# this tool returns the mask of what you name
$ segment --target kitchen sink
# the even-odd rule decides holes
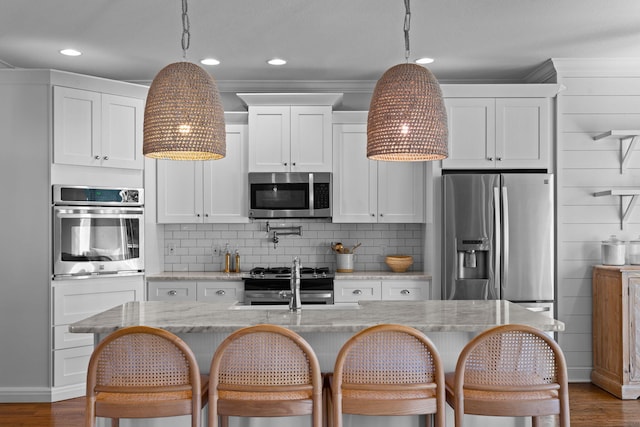
[[[338,310],[342,309],[346,310],[359,309],[361,306],[357,303],[342,303],[340,304],[304,304],[302,307],[302,311],[309,310]],[[241,303],[237,303],[229,307],[230,310],[251,310],[255,311],[264,310],[270,310],[289,311],[288,305],[246,305]]]

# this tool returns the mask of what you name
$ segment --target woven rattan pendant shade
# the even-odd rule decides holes
[[[447,138],[448,140],[447,117],[440,87],[434,75],[426,68],[416,64],[404,63],[395,66],[386,71],[375,86],[368,115],[367,132],[367,158],[375,160],[398,161],[421,161],[440,160],[448,157]]]
[[[223,109],[215,81],[204,69],[190,62],[184,61],[171,64],[162,69],[154,79],[149,90],[144,113],[144,133],[143,154],[148,157],[160,159],[183,160],[216,160],[226,156],[226,135]]]

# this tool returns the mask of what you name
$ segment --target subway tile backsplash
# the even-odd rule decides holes
[[[241,259],[241,271],[246,271],[256,266],[288,266],[295,255],[300,258],[303,266],[328,266],[335,270],[336,266],[335,255],[331,249],[331,242],[342,242],[347,248],[361,242],[354,258],[354,270],[359,271],[381,271],[390,270],[383,261],[386,255],[396,254],[413,255],[414,262],[409,271],[423,271],[424,224],[339,224],[329,223],[323,220],[269,220],[270,227],[302,226],[302,235],[279,235],[277,244],[273,242],[273,231],[267,233],[267,221],[261,220],[246,224],[168,224],[164,226],[164,271],[220,271],[224,269],[224,258],[225,246],[228,242],[232,256],[238,249]]]

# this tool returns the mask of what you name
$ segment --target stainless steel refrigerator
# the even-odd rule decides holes
[[[555,292],[554,253],[554,182],[552,174],[540,173],[514,173],[482,174],[457,173],[444,175],[443,250],[443,299],[504,299],[521,304],[532,310],[553,316]]]

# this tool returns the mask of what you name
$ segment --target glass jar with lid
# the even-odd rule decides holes
[[[630,264],[639,265],[640,265],[640,238],[639,236],[637,240],[633,240],[629,242],[629,250],[628,255]]]
[[[610,239],[602,242],[602,265],[624,265],[626,256],[626,245],[624,241],[618,239],[616,235],[610,235]]]

